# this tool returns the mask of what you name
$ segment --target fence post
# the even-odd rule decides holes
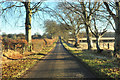
[[[32,51],[34,49],[34,45],[32,43]]]
[[[30,53],[32,50],[32,43],[29,45],[31,45],[30,48]]]
[[[14,44],[14,49],[16,52],[16,44]]]
[[[8,53],[9,46],[8,44],[7,47],[7,51]]]
[[[104,41],[103,43],[103,49],[104,47]]]
[[[108,50],[109,48],[109,42],[108,44]]]
[[[25,44],[23,42],[23,46],[22,51],[23,49],[22,53],[24,54],[25,50]]]

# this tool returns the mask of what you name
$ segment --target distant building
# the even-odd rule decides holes
[[[105,37],[114,37],[115,33],[116,32],[107,32],[102,36]],[[79,34],[79,38],[86,38],[86,33],[84,32]],[[94,37],[93,34],[92,36]]]
[[[116,32],[107,32],[102,36],[105,37],[114,37],[115,33]]]
[[[113,37],[102,37],[101,39],[100,37],[100,42],[114,42],[115,40],[115,38]],[[79,38],[79,42],[87,42],[87,38]],[[72,39],[67,40],[70,41],[74,42],[76,40],[74,39],[70,38]],[[95,42],[96,42],[96,38],[92,38],[92,41]]]

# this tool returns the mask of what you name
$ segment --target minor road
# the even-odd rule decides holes
[[[44,60],[40,60],[38,64],[35,67],[28,71],[29,72],[25,75],[24,76],[23,78],[95,78],[94,74],[91,73],[90,70],[80,63],[81,62],[76,61],[76,59],[67,52],[64,48],[60,42],[57,42],[57,44],[53,51],[46,56]]]

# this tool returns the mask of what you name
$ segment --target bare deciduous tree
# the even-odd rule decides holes
[[[74,12],[73,12],[67,8],[69,5],[65,3],[62,3],[58,5],[59,7],[59,11],[60,9],[62,13],[61,17],[62,15],[62,19],[65,23],[66,24],[69,26],[71,26],[70,29],[72,31],[70,31],[74,36],[75,41],[75,45],[73,46],[77,47],[79,44],[79,37],[78,37],[80,30],[81,29],[86,28],[82,25],[83,23],[83,21],[80,15],[79,15]],[[63,17],[63,15],[64,15],[64,16]]]
[[[74,12],[80,16],[81,16],[82,19],[85,26],[87,38],[88,48],[88,50],[91,50],[92,46],[92,42],[90,34],[90,29],[89,28],[91,24],[91,18],[94,12],[98,11],[100,7],[102,4],[103,3],[99,3],[95,2],[94,3],[90,2],[79,2],[75,4],[71,4],[70,2],[65,3],[69,5],[70,6],[66,6],[66,8]]]
[[[100,49],[100,45],[99,45],[100,39],[107,32],[107,28],[109,24],[109,20],[107,24],[103,17],[102,17],[102,19],[100,19],[101,16],[100,17],[96,15],[96,12],[95,15],[92,16],[92,19],[91,22],[93,22],[93,27],[91,26],[89,27],[91,32],[95,37],[96,38],[96,48],[97,48],[97,52],[100,53],[102,50]],[[98,25],[96,23],[99,21],[99,22],[102,21],[103,24],[105,24],[106,23],[106,25],[103,25],[104,26],[100,25],[100,23],[99,23],[99,28]],[[100,29],[100,27],[102,27],[102,30]],[[97,21],[97,20],[99,20]],[[105,26],[105,27],[104,27]]]
[[[115,33],[115,38],[114,51],[115,55],[114,53],[114,57],[117,53],[120,54],[120,1],[118,2],[104,2],[104,6],[105,5],[107,10],[114,20],[115,24],[115,29],[114,27]],[[117,11],[116,12],[115,14],[113,10]],[[113,0],[115,1],[117,0]],[[111,8],[112,8],[112,9],[111,10]]]
[[[30,52],[32,49],[32,47],[31,42],[32,44],[31,39],[32,39],[31,36],[31,24],[32,14],[34,14],[38,12],[38,11],[42,11],[44,9],[42,8],[41,7],[42,2],[43,4],[42,0],[39,2],[31,2],[31,0],[26,0],[26,2],[21,1],[23,0],[19,0],[15,2],[2,2],[0,3],[3,7],[2,8],[2,14],[6,12],[10,9],[14,9],[18,11],[19,11],[19,8],[24,7],[26,12],[25,25],[26,39],[29,45],[29,47],[28,45]],[[10,4],[6,6],[5,4]]]
[[[48,20],[47,19],[44,23],[45,26],[44,27],[47,34],[49,34],[51,38],[52,38],[56,36],[58,36],[60,28],[59,30],[59,28],[58,23],[57,25],[56,21]]]

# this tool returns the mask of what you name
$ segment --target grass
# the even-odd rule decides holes
[[[44,47],[39,53],[36,53],[25,56],[23,59],[13,60],[8,63],[2,63],[2,76],[3,80],[5,78],[19,78],[24,75],[25,72],[31,68],[43,57],[55,47],[56,43],[55,41],[53,44],[54,45]]]
[[[63,43],[64,46],[68,51],[81,60],[86,64],[94,71],[101,76],[104,76],[106,78],[120,78],[120,62],[118,61],[114,58],[109,58],[104,55],[104,56],[98,54],[93,51],[89,51],[85,50],[87,51],[77,50],[77,49],[73,47],[73,48],[69,46],[65,43]]]

